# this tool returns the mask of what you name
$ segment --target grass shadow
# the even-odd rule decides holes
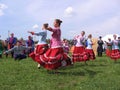
[[[58,74],[56,75],[62,75],[75,76],[85,76],[85,72],[79,71],[81,72],[76,71],[70,72],[60,71],[54,72],[56,71],[49,71],[48,74],[56,74],[54,75]]]
[[[109,65],[104,64],[94,65],[96,64],[89,64],[88,66],[92,67],[96,67],[100,66],[105,67]]]
[[[95,71],[88,69],[84,68],[83,70],[79,71],[49,71],[48,74],[58,75],[62,75],[66,76],[64,75],[69,76],[87,76],[87,75],[91,78],[92,78],[99,73],[102,73],[102,71]]]
[[[84,69],[89,76],[89,77],[93,78],[96,74],[101,73],[103,72],[99,71],[95,71],[88,69],[84,68],[86,69]]]

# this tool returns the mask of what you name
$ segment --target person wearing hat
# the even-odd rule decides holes
[[[12,48],[16,45],[17,39],[18,38],[14,37],[14,33],[11,33],[11,35],[7,40],[8,46],[8,50]],[[14,52],[11,52],[11,56],[13,59],[13,56]]]
[[[98,45],[97,50],[99,58],[100,57],[102,57],[103,47],[104,42],[103,41],[101,36],[100,35],[98,42],[97,41]]]

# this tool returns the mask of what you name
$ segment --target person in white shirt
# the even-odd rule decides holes
[[[112,58],[116,63],[116,60],[120,59],[120,53],[118,45],[117,35],[114,34],[113,36],[114,40],[112,40],[112,50],[110,58],[111,56],[111,60]]]
[[[80,35],[78,35],[73,39],[76,40],[76,44],[73,51],[72,57],[72,61],[75,62],[79,62],[84,61],[86,64],[86,62],[89,58],[88,59],[88,55],[85,51],[85,45],[84,47],[85,41],[85,37],[84,37],[85,35],[85,31],[82,31]]]

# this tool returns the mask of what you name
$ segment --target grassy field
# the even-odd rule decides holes
[[[37,63],[33,61],[29,58],[26,59],[21,61],[14,61],[13,59],[9,58],[5,59],[7,58],[0,59],[0,90],[120,90],[120,60],[118,60],[115,64],[114,61],[104,56],[104,57],[99,58],[98,56],[95,61],[88,61],[88,65],[85,65],[83,62],[79,63],[75,63],[74,66],[71,66],[64,68],[59,69],[59,73],[57,74],[56,75],[53,71],[49,71],[49,72],[43,68],[39,69],[37,69]]]

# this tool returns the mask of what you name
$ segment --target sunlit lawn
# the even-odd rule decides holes
[[[69,66],[65,68],[60,68],[58,73],[57,74],[52,71],[49,71],[49,72],[43,68],[39,69],[37,69],[37,63],[33,61],[29,58],[19,61],[15,61],[9,57],[10,58],[6,58],[0,59],[0,90],[120,90],[120,60],[118,60],[115,64],[114,61],[109,58],[104,56],[105,57],[97,57],[96,60],[92,61],[88,61],[88,65],[85,65],[84,62],[76,63],[75,62],[74,66]]]

